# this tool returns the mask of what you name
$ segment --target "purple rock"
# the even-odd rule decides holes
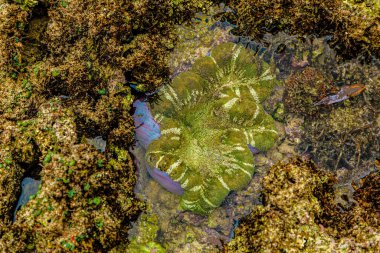
[[[135,124],[135,137],[137,142],[146,150],[149,144],[154,140],[160,137],[160,130],[159,126],[152,116],[150,112],[146,102],[143,102],[137,99],[133,104],[134,109],[135,107],[135,112],[133,116]]]
[[[145,151],[151,142],[156,139],[160,137],[160,130],[159,126],[152,116],[146,103],[139,100],[136,100],[133,104],[135,111],[134,115],[133,115],[135,123],[135,135],[136,141],[141,148]],[[143,163],[151,177],[167,190],[173,193],[179,195],[183,195],[184,191],[180,184],[174,181],[170,178],[168,174],[156,168],[151,168],[145,161]],[[143,160],[144,155],[139,157]]]
[[[162,186],[167,190],[170,192],[181,196],[184,192],[184,190],[181,186],[179,182],[176,182],[171,179],[168,174],[156,168],[153,168],[153,169],[148,166],[147,165],[147,170],[151,177]]]
[[[260,150],[256,148],[249,144],[247,144],[248,147],[252,154],[253,155],[260,153]]]

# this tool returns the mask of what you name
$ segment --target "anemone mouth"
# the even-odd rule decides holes
[[[184,161],[185,165],[191,168],[192,170],[207,174],[211,171],[210,175],[211,174],[217,173],[217,167],[216,165],[223,161],[223,152],[219,149],[215,149],[215,145],[209,145],[213,138],[217,139],[220,138],[220,132],[216,130],[208,129],[204,129],[201,134],[197,132],[197,137],[193,139],[190,136],[189,140],[185,141],[184,142],[179,152],[179,158]]]

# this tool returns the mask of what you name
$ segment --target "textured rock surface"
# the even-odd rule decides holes
[[[276,82],[275,75],[268,64],[243,47],[230,43],[225,43],[214,48],[209,56],[198,59],[194,64],[191,70],[180,74],[173,81],[172,85],[164,87],[160,92],[162,100],[152,108],[152,114],[160,125],[161,131],[161,137],[157,140],[153,141],[148,148],[146,157],[152,167],[156,167],[168,173],[172,179],[180,182],[185,191],[180,204],[184,209],[204,214],[219,206],[230,191],[240,189],[248,184],[253,174],[253,157],[247,145],[252,145],[262,151],[268,150],[273,144],[277,137],[277,132],[272,118],[265,113],[260,103],[268,97]]]
[[[379,189],[379,184],[371,182],[378,179],[378,171],[371,174],[362,183],[355,197],[357,204],[348,210],[340,211],[334,203],[334,193],[333,186],[335,179],[330,175],[318,169],[313,163],[294,158],[291,162],[277,164],[271,168],[269,174],[263,179],[263,205],[257,206],[250,215],[243,219],[235,232],[236,236],[225,248],[224,252],[343,252],[377,252],[380,248],[380,239],[378,215],[378,198],[368,197]]]
[[[293,35],[304,35],[311,34],[319,37],[332,34],[334,35],[330,42],[339,52],[342,56],[350,58],[360,55],[380,57],[380,36],[379,1],[368,0],[364,1],[357,1],[351,0],[347,1],[339,0],[330,1],[316,0],[311,1],[295,0],[284,1],[280,0],[271,1],[251,0],[231,0],[226,2],[236,11],[236,15],[230,15],[234,22],[238,27],[234,33],[243,36],[248,36],[258,39],[268,32],[274,34],[280,31],[284,31]]]
[[[64,252],[68,251],[83,252],[106,252],[118,245],[128,243],[128,232],[133,222],[144,208],[144,203],[136,198],[133,191],[136,180],[135,169],[127,149],[134,141],[133,134],[134,127],[131,112],[133,97],[129,86],[133,81],[151,92],[170,79],[168,58],[176,40],[175,25],[184,22],[211,2],[205,1],[139,0],[135,1],[71,0],[48,1],[26,0],[0,0],[0,185],[0,251],[5,252]],[[12,224],[12,216],[21,192],[21,180],[26,177],[41,179],[41,187],[34,198],[18,211],[16,221]],[[95,141],[100,151],[88,143],[88,138]]]

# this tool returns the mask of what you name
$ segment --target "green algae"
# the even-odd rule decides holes
[[[12,0],[16,3],[21,5],[23,9],[24,8],[32,8],[38,4],[38,0]]]
[[[253,157],[249,149],[248,144],[262,151],[268,150],[274,143],[277,137],[277,132],[272,118],[266,114],[260,103],[266,99],[277,82],[276,78],[269,65],[256,56],[250,51],[232,43],[224,43],[214,48],[208,57],[204,57],[197,60],[190,71],[183,72],[174,79],[172,85],[165,87],[160,91],[162,100],[158,105],[152,108],[152,114],[161,126],[161,137],[150,144],[146,156],[150,166],[155,167],[167,172],[173,180],[180,182],[185,191],[181,199],[181,206],[186,210],[190,210],[197,213],[206,214],[220,205],[230,191],[240,189],[247,185],[251,178],[254,171]]]

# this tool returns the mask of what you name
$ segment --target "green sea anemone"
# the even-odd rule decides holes
[[[262,151],[270,149],[277,138],[277,132],[273,120],[263,109],[260,103],[269,95],[272,89],[276,84],[276,78],[269,65],[251,51],[233,43],[224,43],[214,48],[208,56],[198,59],[194,64],[191,70],[182,73],[175,78],[172,84],[160,90],[160,95],[162,99],[157,106],[151,109],[154,118],[160,126],[161,136],[150,144],[147,150],[146,158],[150,166],[157,168],[165,172],[175,181],[180,183],[184,191],[181,201],[182,208],[201,214],[207,214],[213,209],[219,206],[231,190],[241,189],[247,185],[254,172],[253,157],[250,150],[250,146]]]

